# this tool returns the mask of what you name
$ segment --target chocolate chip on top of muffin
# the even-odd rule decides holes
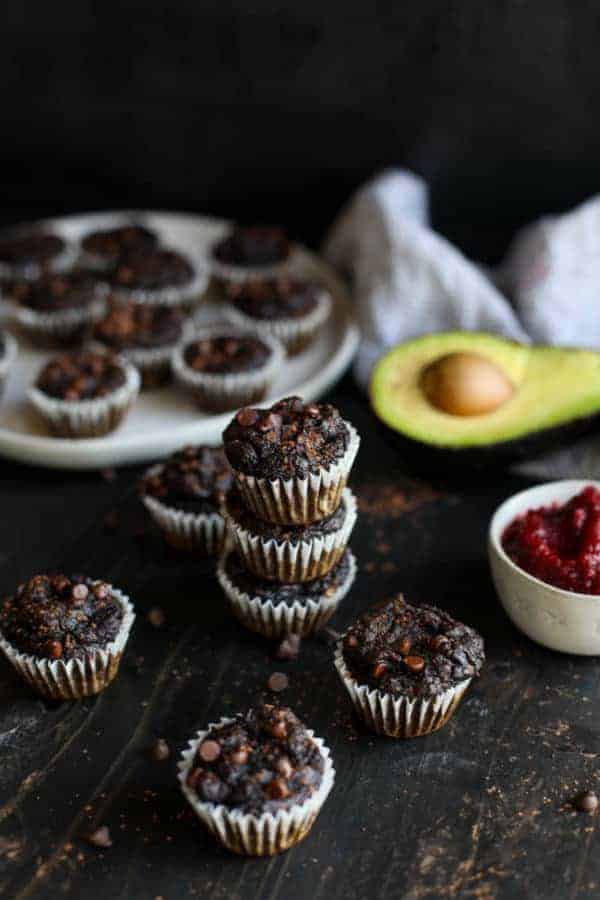
[[[134,250],[147,251],[154,249],[158,243],[158,235],[146,227],[133,223],[113,228],[91,232],[82,240],[82,247],[85,252],[97,257],[107,263],[115,262],[123,255]]]
[[[217,335],[192,341],[185,347],[184,356],[185,363],[194,371],[209,374],[231,374],[251,371],[263,367],[272,355],[272,349],[264,342],[257,337],[249,336],[229,335],[225,333],[221,336]]]
[[[140,493],[157,499],[169,506],[186,511],[206,513],[218,512],[225,496],[231,487],[233,478],[231,470],[222,447],[201,446],[188,446],[175,453],[164,463],[152,467],[140,482]]]
[[[34,264],[44,267],[64,252],[67,246],[63,238],[53,233],[37,232],[0,236],[0,262],[14,267],[24,267]]]
[[[290,709],[268,704],[264,704],[244,714],[238,714],[231,723],[213,726],[199,744],[187,776],[187,785],[204,803],[221,804],[244,813],[260,814],[286,809],[309,800],[320,787],[325,767],[324,756],[305,726]]]
[[[106,396],[125,384],[126,377],[122,363],[110,355],[91,351],[79,351],[59,355],[49,361],[42,369],[36,381],[36,387],[44,394],[63,401],[77,401],[88,400]]]
[[[134,348],[151,349],[176,344],[181,337],[183,332],[185,317],[182,311],[174,307],[141,305],[132,302],[123,304],[114,304],[103,319],[95,325],[94,338],[98,341],[116,351]]]
[[[316,284],[287,276],[280,276],[275,278],[265,279],[251,279],[241,282],[228,284],[226,291],[227,299],[239,310],[249,317],[264,320],[301,318],[316,308],[320,289]]]
[[[40,312],[50,312],[74,309],[84,307],[103,296],[105,290],[90,275],[83,272],[72,271],[59,274],[46,274],[34,280],[28,281],[12,281],[5,288],[7,298],[21,305]]]
[[[123,605],[113,596],[110,585],[78,575],[68,577],[63,574],[35,576],[19,587],[14,595],[6,598],[0,608],[0,629],[2,636],[21,652],[42,658],[68,660],[87,656],[91,651],[104,648],[116,638],[124,617]]]
[[[256,226],[247,227],[237,226],[213,247],[213,255],[217,261],[230,265],[241,266],[266,266],[280,263],[288,258],[291,248],[290,243],[285,232],[282,228],[274,226]]]
[[[175,251],[167,249],[155,249],[146,251],[135,250],[130,252],[121,258],[112,275],[111,279],[113,284],[116,288],[128,290],[158,290],[171,287],[184,286],[191,282],[195,276],[195,269],[185,256]]]
[[[351,435],[347,426],[336,408],[329,404],[305,403],[298,397],[289,397],[275,404],[269,410],[246,407],[238,411],[223,435],[226,455],[232,466],[246,475],[269,479],[288,479],[292,477],[304,478],[332,465],[343,457],[349,445]]]
[[[400,596],[377,605],[363,614],[357,622],[348,629],[343,639],[343,658],[353,678],[358,682],[385,693],[413,698],[435,695],[479,674],[485,658],[483,639],[475,630],[451,617],[447,612],[432,606],[411,606]]]

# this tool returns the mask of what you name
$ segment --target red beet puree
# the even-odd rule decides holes
[[[551,585],[578,593],[600,594],[600,491],[592,486],[588,486],[564,505],[553,505],[529,510],[512,521],[502,534],[502,546],[509,557],[525,571]]]

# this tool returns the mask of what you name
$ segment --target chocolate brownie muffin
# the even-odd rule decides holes
[[[176,548],[210,555],[221,552],[225,538],[225,525],[220,512],[223,499],[232,485],[233,477],[222,447],[200,446],[187,446],[173,455],[165,462],[151,467],[141,480],[140,487],[141,499],[155,521],[161,529],[167,542]]]
[[[294,633],[305,636],[323,627],[333,614],[351,587],[355,577],[356,565],[354,557],[350,550],[346,548],[339,562],[322,577],[307,582],[287,583],[258,579],[247,569],[242,558],[235,551],[231,551],[220,561],[217,574],[222,588],[228,600],[233,613],[243,625],[267,637],[278,638]]]
[[[187,446],[173,454],[166,462],[152,467],[144,476],[139,487],[142,497],[149,496],[159,500],[164,504],[184,512],[201,513],[214,513],[220,511],[225,496],[232,486],[233,476],[222,447],[200,446]]]
[[[247,407],[239,410],[223,434],[225,451],[232,467],[245,504],[259,519],[286,524],[307,524],[332,514],[336,510],[359,444],[358,436],[352,426],[342,419],[337,409],[330,404],[304,403],[299,397],[289,397],[266,409]],[[294,489],[282,489],[282,483],[296,482]]]
[[[6,278],[36,277],[45,272],[55,272],[65,267],[72,261],[73,253],[66,240],[57,234],[43,231],[23,231],[19,230],[9,234],[0,235],[0,274]]]
[[[18,587],[14,595],[6,598],[0,607],[0,646],[10,661],[31,684],[45,696],[62,699],[73,699],[95,693],[103,689],[116,674],[123,649],[134,617],[131,605],[122,593],[104,582],[77,575],[37,575]],[[75,661],[84,662],[84,666],[75,666]]]
[[[364,694],[376,692],[381,708],[381,719],[375,723],[383,733],[393,733],[395,729],[416,729],[415,734],[427,733],[442,726],[456,707],[472,678],[479,674],[485,658],[483,640],[475,630],[454,619],[446,612],[433,606],[411,606],[400,596],[377,605],[362,615],[355,625],[349,628],[340,643],[336,664],[358,709],[364,714],[366,707],[356,701]],[[414,736],[410,733],[394,736]]]
[[[102,270],[112,268],[119,260],[123,256],[133,251],[144,252],[152,251],[158,244],[158,237],[155,232],[141,225],[135,223],[131,223],[108,229],[94,231],[85,236],[82,242],[83,258],[83,264]]]
[[[106,303],[106,287],[88,274],[74,270],[66,272],[43,275],[36,279],[12,281],[4,288],[4,296],[11,305],[13,317],[19,326],[33,339],[48,342],[70,343],[81,339],[90,325],[104,314]]]
[[[183,311],[175,307],[163,306],[151,306],[129,302],[122,304],[114,303],[104,318],[96,324],[93,335],[94,340],[113,351],[121,353],[137,367],[142,377],[143,387],[157,387],[170,379],[170,362],[172,351],[189,329],[188,320]]]
[[[140,385],[140,377],[137,369],[125,360],[110,354],[88,350],[62,354],[50,360],[42,369],[29,393],[29,399],[57,436],[68,437],[97,437],[114,430],[122,420],[138,394]]]
[[[212,727],[197,748],[192,767],[187,775],[187,784],[203,802],[224,804],[229,808],[256,815],[266,812],[273,813],[305,802],[319,789],[325,768],[323,756],[305,726],[290,709],[265,704],[242,715],[238,714],[230,723]]]
[[[138,250],[132,251],[121,257],[114,269],[110,278],[115,294],[124,299],[132,299],[139,303],[163,305],[182,305],[198,299],[206,284],[206,278],[185,255],[173,250],[164,248],[156,248],[152,250]]]
[[[306,835],[333,783],[334,773],[328,750],[288,708],[265,703],[231,719],[225,719],[201,733],[184,754],[180,769],[180,780],[185,796],[208,827],[230,850],[251,855],[267,855],[284,850]],[[268,825],[263,825],[265,813],[270,815]]]
[[[257,338],[250,336],[232,336],[222,335],[209,338],[195,340],[185,346],[184,359],[187,365],[195,372],[217,375],[235,374],[254,371],[264,366],[271,354],[270,347]]]
[[[331,515],[310,524],[297,526],[271,523],[259,519],[245,506],[238,491],[231,491],[224,502],[224,513],[229,525],[229,531],[246,568],[259,579],[286,582],[308,582],[325,575],[340,559],[347,544],[356,519],[356,501],[350,490],[346,488],[338,508]]]
[[[254,268],[267,267],[283,262],[289,257],[291,248],[289,240],[284,230],[279,226],[237,226],[228,234],[214,245],[212,253],[215,260],[227,265]]]
[[[325,290],[315,283],[288,276],[281,275],[275,278],[251,279],[231,283],[226,287],[227,311],[228,317],[237,325],[248,328],[259,334],[267,332],[282,341],[289,353],[297,353],[305,347],[328,317],[331,307],[331,297]]]
[[[348,427],[336,408],[329,404],[305,403],[298,397],[289,397],[266,409],[246,408],[239,410],[223,434],[226,455],[233,467],[247,475],[259,478],[276,479],[305,478],[310,474],[318,474],[322,468],[327,468],[342,459],[349,446],[350,434]]]
[[[182,386],[190,391],[202,409],[214,412],[228,411],[241,405],[264,397],[277,371],[282,355],[281,344],[270,337],[259,337],[224,324],[200,330],[196,337],[178,348],[174,353],[172,362],[174,374]]]
[[[79,351],[58,356],[48,362],[42,369],[36,381],[37,388],[46,395],[67,402],[76,402],[104,397],[125,384],[125,374],[119,361],[111,355],[89,351]]]
[[[37,575],[18,587],[16,594],[5,599],[0,609],[0,630],[6,639],[21,652],[41,658],[66,660],[85,657],[90,650],[103,649],[115,639],[124,617],[123,605],[113,598],[110,585],[78,575],[68,576],[58,575]]]

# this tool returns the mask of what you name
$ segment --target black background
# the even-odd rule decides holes
[[[598,118],[600,12],[594,0],[373,0],[369,2],[264,0],[174,0],[169,4],[141,0],[57,2],[46,0],[3,0],[0,24],[0,92],[2,99],[0,162],[4,221],[43,214],[128,206],[183,209],[287,224],[295,234],[315,244],[350,190],[381,167],[402,163],[424,175],[432,185],[435,222],[476,256],[492,259],[500,255],[515,225],[542,212],[563,209],[596,191],[599,183],[600,133]]]

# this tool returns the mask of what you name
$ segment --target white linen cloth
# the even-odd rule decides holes
[[[600,348],[600,195],[565,215],[546,218],[518,232],[504,264],[499,269],[497,281],[510,290],[512,304],[485,272],[429,226],[427,185],[421,178],[405,170],[389,170],[374,178],[358,190],[333,224],[324,245],[324,255],[334,266],[350,276],[362,338],[354,369],[359,384],[365,388],[373,364],[386,349],[403,340],[429,332],[455,330],[487,331],[523,342]]]

